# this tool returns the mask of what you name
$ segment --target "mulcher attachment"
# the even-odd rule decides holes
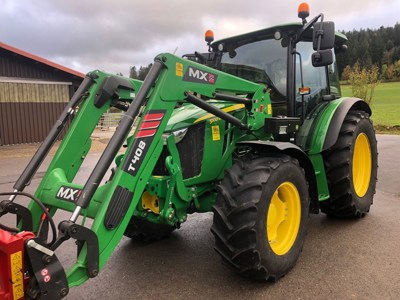
[[[31,232],[26,231],[16,234],[0,229],[0,299],[5,300],[13,300],[24,299],[28,296],[34,299],[39,298],[45,300],[56,299],[60,299],[66,296],[69,291],[67,278],[64,269],[53,251]]]
[[[24,292],[25,288],[24,287],[26,282],[25,273],[24,257],[25,251],[25,241],[34,237],[34,234],[30,232],[24,232],[14,235],[7,231],[0,229],[0,299],[11,300],[23,299],[25,294]]]

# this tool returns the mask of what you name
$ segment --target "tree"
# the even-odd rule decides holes
[[[347,81],[349,80],[350,74],[352,69],[351,69],[350,65],[347,65],[343,70],[341,78],[342,80]]]
[[[382,26],[378,29],[363,29],[346,32],[342,32],[347,36],[348,40],[347,45],[349,49],[345,52],[338,53],[337,58],[337,62],[340,74],[348,74],[343,72],[347,65],[353,67],[358,60],[361,67],[370,67],[374,65],[378,65],[378,70],[381,74],[381,79],[387,79],[391,73],[386,73],[386,76],[382,75],[382,71],[387,69],[382,67],[385,63],[389,71],[392,70],[390,66],[400,59],[400,25],[398,22],[395,26],[389,27]]]
[[[400,47],[397,47],[393,48],[392,60],[395,61],[400,60]]]
[[[359,63],[357,62],[352,69],[349,75],[349,80],[352,87],[352,93],[354,97],[357,97],[362,99],[369,104],[372,102],[374,94],[375,87],[380,83],[379,78],[379,68],[375,65],[369,68],[365,67],[361,67]]]
[[[394,69],[395,75],[396,77],[400,77],[400,60],[399,60],[395,62],[394,65]]]
[[[387,64],[383,64],[381,68],[381,78],[384,79],[388,79],[387,76],[388,65]]]
[[[129,77],[134,79],[138,79],[138,74],[136,68],[136,66],[134,66],[130,68],[130,73]]]
[[[140,66],[138,71],[136,67],[136,66],[131,67],[130,70],[130,75],[129,77],[134,79],[143,80],[144,80],[152,66],[152,63],[148,64],[150,65],[144,66]]]
[[[152,66],[152,63],[151,63],[147,66],[140,66],[140,68],[138,72],[138,79],[140,80],[144,80],[147,75],[149,71]]]
[[[370,51],[372,63],[378,66],[379,68],[382,64],[382,60],[384,51],[384,43],[382,38],[377,32],[373,34],[373,37],[370,44],[370,48],[369,53]]]
[[[387,69],[386,74],[386,79],[389,80],[394,80],[396,78],[396,74],[394,66],[394,64],[390,64]]]

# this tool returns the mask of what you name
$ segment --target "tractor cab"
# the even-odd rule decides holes
[[[316,18],[307,23],[304,12],[298,16],[303,18],[303,23],[294,23],[276,26],[228,38],[213,42],[212,32],[206,31],[206,40],[209,46],[209,53],[204,54],[196,53],[190,58],[214,68],[233,75],[253,82],[265,84],[268,88],[273,108],[273,117],[284,116],[306,118],[317,105],[324,101],[330,101],[340,97],[341,93],[339,82],[339,75],[334,54],[345,49],[346,37],[340,33],[334,33],[334,22],[322,22],[316,23]]]

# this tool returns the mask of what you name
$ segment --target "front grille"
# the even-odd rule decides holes
[[[182,140],[177,144],[177,148],[179,153],[183,176],[184,179],[190,178],[199,175],[201,171],[204,149],[204,145],[205,123],[204,122],[191,126]],[[166,157],[170,155],[166,146],[164,146],[162,152],[152,174],[156,176],[161,176],[168,175],[168,172],[165,166],[165,161]]]
[[[189,127],[188,131],[182,141],[177,144],[177,146],[180,156],[181,163],[183,174],[184,179],[193,177],[199,175],[201,171],[204,149],[205,122],[203,122]]]

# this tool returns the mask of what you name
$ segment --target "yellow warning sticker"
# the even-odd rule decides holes
[[[23,274],[22,255],[22,251],[18,251],[10,255],[12,281],[13,285],[12,284],[13,294],[14,299],[19,299],[24,297],[23,282]]]
[[[213,141],[217,141],[220,140],[220,133],[219,126],[217,125],[215,126],[210,127],[212,128],[212,139]]]
[[[184,77],[183,76],[183,64],[178,62],[176,62],[176,76]]]
[[[272,114],[272,108],[271,104],[268,104],[267,108],[269,116],[270,115]]]

